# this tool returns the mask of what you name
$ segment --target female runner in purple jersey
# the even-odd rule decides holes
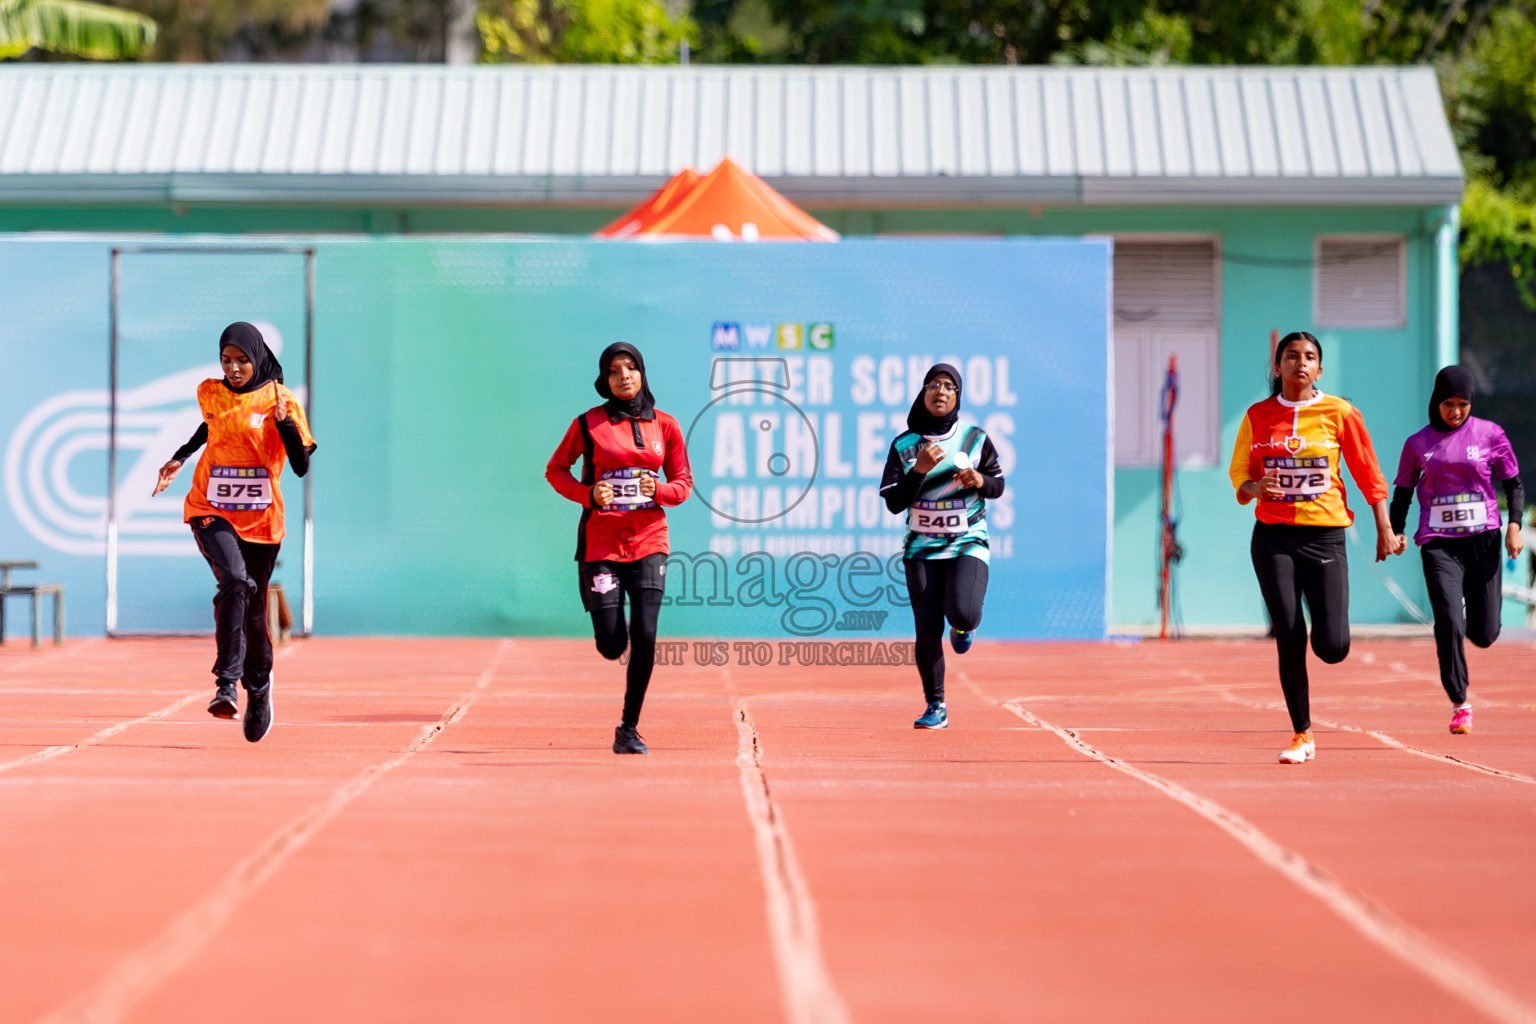
[[[1474,391],[1471,373],[1459,366],[1449,366],[1438,372],[1429,406],[1430,425],[1405,440],[1389,513],[1393,533],[1403,535],[1410,502],[1416,487],[1421,513],[1415,540],[1420,549],[1434,620],[1436,646],[1442,685],[1455,706],[1449,732],[1460,734],[1470,733],[1474,716],[1467,698],[1468,676],[1464,653],[1464,638],[1485,649],[1499,637],[1502,599],[1501,546],[1511,559],[1522,551],[1523,490],[1517,461],[1504,431],[1495,423],[1470,416]],[[1508,508],[1508,526],[1502,530],[1494,479],[1501,480]]]

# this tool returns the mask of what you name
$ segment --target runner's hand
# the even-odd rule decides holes
[[[1261,479],[1255,482],[1257,488],[1258,496],[1267,500],[1280,500],[1285,497],[1285,493],[1278,483],[1278,469],[1270,469]]]
[[[1401,554],[1406,545],[1406,538],[1402,535],[1387,530],[1387,532],[1378,532],[1376,556],[1375,560],[1378,562],[1385,561],[1388,556]]]
[[[657,482],[655,476],[648,471],[642,473],[639,479],[639,488],[642,495],[649,498],[655,496]]]
[[[156,485],[152,493],[152,497],[157,495],[166,489],[175,478],[183,464],[180,460],[171,459],[160,468]]]
[[[274,416],[277,421],[285,421],[288,417],[288,405],[282,389],[275,380],[273,383],[275,398],[275,411]]]
[[[914,467],[916,471],[926,475],[943,459],[944,453],[938,444],[929,442],[919,450]]]
[[[1508,558],[1513,559],[1518,558],[1524,547],[1521,525],[1517,522],[1511,522],[1506,529],[1506,549]]]
[[[603,481],[594,485],[592,489],[592,501],[599,507],[605,507],[613,502],[613,489],[610,483]]]
[[[964,488],[975,489],[979,490],[984,485],[984,478],[976,468],[972,467],[956,472],[955,479]]]

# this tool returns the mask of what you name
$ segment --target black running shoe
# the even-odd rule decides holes
[[[268,734],[273,723],[273,713],[272,688],[270,683],[259,693],[252,691],[247,691],[247,707],[243,720],[243,730],[245,738],[254,744]]]
[[[635,727],[627,724],[621,724],[616,728],[613,752],[617,754],[648,754],[648,748],[639,735]]]
[[[216,695],[208,706],[208,712],[213,716],[224,719],[232,719],[236,717],[238,710],[238,695],[236,683],[230,680],[220,680],[217,686]]]

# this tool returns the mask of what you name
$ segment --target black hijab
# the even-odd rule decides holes
[[[1447,433],[1453,430],[1441,416],[1439,408],[1440,403],[1451,398],[1461,398],[1471,403],[1474,399],[1474,383],[1471,373],[1462,366],[1452,365],[1441,369],[1437,375],[1428,408],[1430,425],[1437,431]]]
[[[603,350],[603,354],[597,357],[597,379],[591,383],[607,401],[603,402],[603,408],[608,410],[608,419],[616,423],[623,419],[640,420],[652,420],[656,418],[656,399],[651,396],[651,375],[645,372],[645,359],[637,348],[627,342],[617,341]],[[640,371],[640,390],[627,402],[615,396],[608,386],[608,366],[616,355],[625,355],[634,360]]]
[[[266,344],[259,329],[247,322],[234,322],[224,329],[219,342],[219,351],[221,358],[224,346],[234,346],[241,350],[252,364],[253,372],[250,381],[238,388],[231,386],[225,378],[224,385],[233,392],[242,394],[251,392],[275,381],[281,384],[284,379],[281,365]]]
[[[907,417],[907,425],[912,431],[925,436],[936,436],[948,433],[957,420],[963,391],[961,375],[956,368],[946,363],[938,363],[928,370],[923,381],[924,388],[937,376],[941,374],[949,376],[956,386],[955,404],[944,417],[936,417],[927,407],[925,401],[925,390],[920,390]]]

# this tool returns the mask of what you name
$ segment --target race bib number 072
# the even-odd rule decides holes
[[[269,472],[265,467],[237,467],[215,466],[211,468],[206,494],[211,505],[217,509],[239,511],[259,511],[269,507],[273,500],[272,483]]]
[[[1282,497],[1273,500],[1288,502],[1307,502],[1316,500],[1329,490],[1331,483],[1331,471],[1328,457],[1267,457],[1263,460],[1266,476],[1272,470],[1276,472],[1278,487],[1284,492]]]

